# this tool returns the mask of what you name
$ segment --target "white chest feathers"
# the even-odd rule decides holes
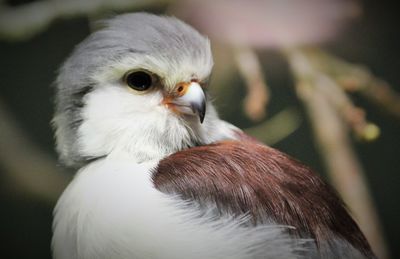
[[[140,259],[219,258],[296,258],[295,253],[304,246],[304,242],[300,240],[293,240],[283,234],[283,227],[274,225],[254,227],[244,227],[242,223],[246,218],[213,218],[211,213],[197,209],[187,204],[178,197],[169,196],[160,192],[154,188],[151,178],[151,169],[155,167],[158,161],[142,163],[133,163],[127,160],[110,157],[93,162],[81,170],[63,194],[56,207],[53,228],[54,233],[52,242],[54,259],[92,258],[136,258]]]

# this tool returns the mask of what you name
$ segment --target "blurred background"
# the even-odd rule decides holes
[[[143,11],[177,16],[210,37],[215,58],[215,69],[210,87],[221,116],[267,144],[285,152],[311,166],[337,189],[347,204],[350,211],[366,235],[379,258],[400,258],[399,234],[400,230],[400,76],[400,35],[397,25],[400,21],[395,4],[388,1],[316,0],[174,0],[86,0],[1,0],[0,5],[0,226],[0,258],[51,258],[50,248],[52,211],[58,197],[74,173],[58,163],[50,121],[53,113],[53,90],[51,86],[59,67],[76,45],[96,27],[96,20],[124,12]]]

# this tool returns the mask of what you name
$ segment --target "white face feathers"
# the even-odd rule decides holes
[[[119,16],[104,23],[104,28],[94,33],[78,46],[62,67],[56,83],[57,87],[57,104],[54,124],[56,129],[57,147],[61,158],[67,165],[76,166],[84,164],[86,160],[120,152],[128,153],[138,162],[156,158],[160,158],[179,150],[199,144],[205,144],[225,137],[229,138],[231,134],[219,119],[211,103],[207,101],[204,92],[213,64],[209,41],[189,26],[174,18],[139,13]]]

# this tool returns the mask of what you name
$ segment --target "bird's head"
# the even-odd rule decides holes
[[[209,143],[230,136],[219,124],[218,116],[206,96],[205,91],[213,63],[209,40],[188,25],[174,18],[140,13],[117,16],[104,22],[102,28],[91,35],[77,47],[62,67],[56,82],[57,89],[56,98],[56,113],[53,121],[56,129],[57,148],[63,161],[69,165],[77,165],[89,159],[107,155],[113,152],[126,152],[139,161],[162,157],[182,149],[199,144]]]

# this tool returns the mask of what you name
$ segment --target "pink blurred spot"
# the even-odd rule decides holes
[[[201,31],[216,40],[235,45],[243,45],[255,47],[286,47],[318,43],[332,39],[351,19],[356,17],[362,12],[356,1],[346,0],[206,0],[200,1],[192,0],[180,1],[175,10],[177,15],[192,24]]]

